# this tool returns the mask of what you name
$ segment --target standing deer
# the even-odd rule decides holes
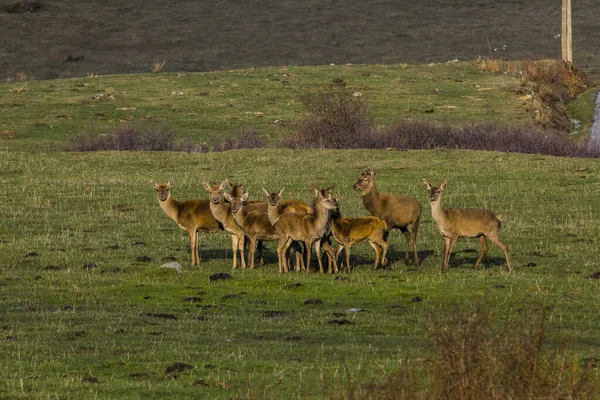
[[[512,271],[507,246],[499,240],[499,232],[501,225],[501,217],[496,215],[491,211],[487,209],[474,209],[472,208],[460,209],[451,208],[443,210],[441,198],[441,193],[446,186],[446,180],[443,181],[439,187],[435,187],[430,184],[429,180],[425,179],[423,180],[428,191],[428,198],[431,204],[432,216],[437,225],[440,232],[444,239],[444,257],[442,271],[447,271],[451,253],[458,237],[471,238],[477,237],[481,245],[481,252],[472,269],[476,269],[481,261],[488,251],[486,237],[500,247],[504,253],[508,272]]]
[[[248,206],[244,204],[248,201],[249,194],[245,192],[239,197],[234,197],[228,193],[223,194],[225,198],[231,205],[231,211],[236,222],[244,231],[250,242],[250,247],[248,259],[249,268],[254,269],[254,257],[258,241],[275,241],[279,239],[279,236],[270,222],[266,210],[248,210]]]
[[[381,254],[381,262],[384,267],[387,263],[386,255],[388,249],[388,245],[384,238],[387,227],[385,222],[377,217],[369,216],[354,218],[342,218],[338,205],[332,213],[331,224],[333,237],[339,244],[336,254],[336,258],[345,247],[345,256],[347,273],[351,273],[350,266],[350,249],[352,244],[358,244],[368,240],[375,251],[375,258],[373,270],[377,269]],[[336,198],[336,205],[338,203]]]
[[[292,199],[288,200],[281,200],[284,188],[272,193],[263,187],[263,193],[267,196],[268,210],[268,214],[271,224],[275,225],[279,217],[283,213],[291,213],[301,215],[313,214],[313,209],[301,201]],[[330,274],[333,265],[335,268],[335,272],[337,272],[337,264],[335,258],[335,251],[325,237],[321,246],[328,256],[328,267]],[[303,269],[306,269],[297,253],[296,262],[296,270]],[[322,193],[330,193],[333,186],[327,189],[322,189]]]
[[[359,180],[353,186],[354,190],[361,191],[363,204],[372,215],[381,219],[385,222],[387,227],[384,238],[386,242],[390,231],[395,228],[400,230],[404,235],[406,240],[405,263],[409,264],[409,251],[411,240],[413,245],[414,261],[415,266],[419,264],[417,249],[417,235],[419,227],[422,208],[417,199],[412,196],[406,195],[396,195],[388,193],[382,193],[377,190],[375,183],[375,171],[367,168],[361,175]],[[412,232],[407,229],[410,224]]]
[[[245,240],[245,236],[243,228],[239,226],[235,220],[231,211],[230,203],[225,202],[221,193],[228,185],[227,179],[218,185],[210,185],[206,180],[202,180],[202,185],[209,193],[210,209],[216,220],[221,223],[226,231],[231,234],[233,257],[233,269],[237,269],[237,254],[239,249],[242,268],[246,269],[246,263],[244,251]],[[239,196],[237,192],[241,189],[239,185],[234,185],[232,188],[232,196]]]
[[[279,236],[279,243],[277,251],[279,260],[280,270],[288,271],[286,256],[287,250],[293,241],[304,243],[306,255],[306,274],[310,273],[313,242],[314,244],[321,274],[324,272],[321,257],[321,240],[324,236],[327,224],[329,220],[329,210],[335,209],[335,203],[331,196],[332,195],[324,196],[318,188],[313,188],[316,197],[313,204],[313,213],[305,215],[286,213],[281,214],[275,224],[275,228]]]
[[[159,184],[153,178],[151,181],[152,185],[157,191],[157,197],[161,208],[167,216],[176,222],[182,229],[187,231],[189,236],[191,252],[191,265],[200,265],[200,261],[198,245],[198,231],[209,233],[216,232],[223,229],[222,225],[215,219],[211,212],[208,200],[187,200],[179,202],[174,199],[170,194],[170,190],[174,182],[172,177],[167,184]]]

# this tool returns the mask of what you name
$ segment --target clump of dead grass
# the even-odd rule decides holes
[[[411,363],[407,360],[402,360],[397,371],[384,378],[381,383],[356,385],[349,376],[341,389],[337,388],[334,398],[349,399],[362,398],[373,399],[491,399],[596,399],[600,389],[600,380],[590,364],[582,364],[577,358],[576,352],[569,350],[566,342],[557,348],[549,348],[546,344],[546,317],[543,311],[533,310],[525,311],[513,318],[497,318],[484,304],[463,309],[448,309],[441,317],[433,316],[427,327],[432,339],[432,359],[428,362]]]

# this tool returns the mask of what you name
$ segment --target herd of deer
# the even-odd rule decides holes
[[[280,272],[289,272],[289,250],[295,250],[295,269],[310,273],[312,252],[314,246],[320,272],[324,273],[321,248],[327,255],[327,269],[329,273],[338,271],[337,259],[344,248],[346,269],[350,274],[350,249],[352,245],[368,241],[375,251],[374,270],[380,263],[387,266],[388,235],[392,229],[399,229],[406,238],[405,263],[409,262],[410,245],[412,245],[414,265],[418,265],[417,238],[421,214],[421,205],[415,197],[378,192],[375,183],[375,171],[367,168],[353,186],[354,190],[361,191],[363,204],[372,215],[355,218],[343,218],[339,209],[338,198],[333,196],[333,185],[327,188],[313,187],[315,198],[310,206],[298,200],[282,200],[283,188],[274,194],[263,188],[267,201],[251,201],[242,184],[230,184],[226,181],[214,186],[203,180],[202,184],[209,194],[209,200],[187,200],[178,202],[169,193],[174,183],[172,177],[166,185],[152,180],[162,210],[189,234],[192,265],[201,265],[198,250],[198,232],[215,232],[224,230],[231,234],[233,257],[233,269],[237,268],[239,251],[242,268],[254,268],[255,254],[258,247],[260,263],[263,263],[261,243],[265,241],[278,241],[277,253]],[[443,209],[441,201],[441,193],[447,185],[445,180],[436,188],[424,179],[431,205],[432,215],[445,242],[442,271],[446,271],[454,244],[459,237],[479,238],[482,250],[472,268],[476,269],[488,250],[486,237],[500,247],[505,256],[507,271],[512,271],[507,246],[499,240],[499,235],[501,217],[486,209]],[[338,244],[337,250],[332,245],[332,236]],[[246,262],[245,251],[249,243],[249,254]],[[229,186],[229,193],[223,192]]]

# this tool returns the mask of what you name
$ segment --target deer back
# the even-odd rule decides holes
[[[417,199],[412,196],[406,195],[396,195],[389,193],[379,193],[373,190],[371,192],[363,196],[363,203],[372,215],[382,219],[386,224],[389,229],[406,226],[420,219],[422,208]]]
[[[491,211],[487,209],[463,208],[465,209],[448,208],[445,212],[446,218],[438,223],[438,227],[442,233],[451,234],[463,237],[475,237],[480,235],[484,235],[488,236],[490,232],[497,232],[500,228],[501,223],[498,217]]]
[[[186,200],[178,203],[179,213],[178,211],[177,222],[181,227],[191,228],[195,226],[198,230],[205,232],[214,232],[223,229],[222,225],[214,217],[210,208],[210,204],[208,200]]]

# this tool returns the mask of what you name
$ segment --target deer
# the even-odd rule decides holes
[[[359,244],[368,240],[375,251],[375,258],[373,270],[377,270],[381,255],[381,264],[386,267],[387,263],[386,255],[388,248],[388,244],[384,239],[387,226],[385,222],[379,218],[374,216],[367,216],[352,218],[343,218],[339,209],[338,199],[336,197],[335,201],[337,206],[332,212],[331,221],[331,231],[334,238],[339,244],[336,253],[336,259],[345,248],[345,257],[347,274],[351,272],[350,267],[350,249],[353,244]]]
[[[444,258],[442,268],[442,272],[447,272],[449,261],[452,250],[458,238],[478,238],[481,246],[481,252],[472,269],[477,269],[481,261],[488,251],[487,238],[500,247],[504,254],[506,262],[506,266],[508,273],[512,270],[507,246],[500,240],[499,235],[502,217],[487,209],[464,208],[464,209],[451,208],[445,209],[442,206],[441,193],[445,188],[448,181],[445,180],[437,187],[432,186],[428,179],[422,179],[428,191],[428,198],[431,204],[432,216],[441,234],[444,238]]]
[[[248,201],[249,196],[249,192],[245,192],[239,197],[235,197],[228,193],[223,194],[225,198],[231,205],[231,211],[236,222],[244,231],[250,242],[250,248],[248,258],[249,269],[254,269],[254,257],[258,241],[275,241],[279,239],[279,236],[272,224],[269,221],[267,213],[261,209],[255,210],[249,209],[248,205],[244,204]]]
[[[153,179],[151,181],[152,186],[157,190],[157,197],[160,206],[166,215],[177,223],[179,227],[187,232],[189,237],[191,252],[191,264],[200,266],[200,259],[198,245],[198,232],[211,233],[223,230],[223,226],[215,219],[210,209],[209,200],[202,200],[196,199],[192,200],[176,201],[171,194],[170,190],[175,183],[172,177],[167,184],[160,184]]]
[[[246,264],[244,252],[245,236],[243,229],[236,223],[231,212],[230,204],[224,201],[221,192],[228,186],[229,182],[226,180],[216,185],[211,185],[205,180],[201,181],[203,186],[209,193],[210,209],[215,219],[223,225],[224,230],[231,234],[232,243],[233,261],[232,269],[237,269],[237,254],[239,249],[240,255],[241,265],[244,270],[246,268]],[[232,189],[237,189],[237,187],[232,187]]]
[[[247,266],[244,252],[246,243],[244,230],[235,220],[231,211],[231,206],[229,202],[225,201],[221,193],[229,185],[231,197],[241,197],[244,192],[243,184],[233,184],[226,180],[222,181],[220,184],[212,185],[203,179],[202,185],[209,193],[210,207],[214,217],[221,223],[226,231],[232,235],[232,240],[233,262],[232,269],[237,269],[237,252],[239,249],[241,263],[243,270]],[[266,202],[250,202],[247,206],[247,210],[266,212]],[[258,245],[260,256],[260,264],[264,263],[262,255],[262,242],[258,240]]]
[[[302,215],[312,214],[313,210],[311,207],[301,201],[292,199],[288,200],[281,200],[285,188],[281,188],[278,192],[270,192],[263,187],[263,193],[267,196],[268,212],[269,219],[272,225],[276,223],[282,213],[292,213]],[[335,272],[337,272],[337,264],[335,260],[335,251],[328,241],[322,241],[322,246],[321,246],[328,256],[328,267],[330,274],[331,272],[332,264],[335,268]],[[296,265],[296,270],[305,269],[303,262],[297,252]],[[334,185],[327,189],[323,189],[323,191],[327,190],[330,192]]]
[[[293,241],[299,242],[303,242],[305,246],[306,262],[306,274],[310,274],[312,251],[312,247],[314,243],[320,271],[324,273],[321,257],[321,241],[325,233],[329,217],[329,210],[335,209],[335,203],[330,194],[325,196],[318,188],[313,187],[315,198],[313,204],[313,213],[305,215],[286,213],[280,214],[274,226],[279,236],[279,244],[277,250],[279,261],[279,268],[287,272],[288,268],[286,258],[287,250]]]
[[[361,192],[363,204],[372,215],[381,219],[386,223],[386,231],[383,238],[386,242],[390,232],[393,229],[399,229],[405,237],[406,241],[406,247],[404,260],[405,264],[409,264],[409,250],[411,241],[413,246],[413,255],[414,266],[419,264],[417,249],[417,235],[419,227],[422,208],[420,203],[415,197],[408,195],[398,195],[379,192],[375,184],[375,171],[368,168],[361,174],[360,179],[353,185],[353,189]],[[411,231],[407,228],[411,225]]]

